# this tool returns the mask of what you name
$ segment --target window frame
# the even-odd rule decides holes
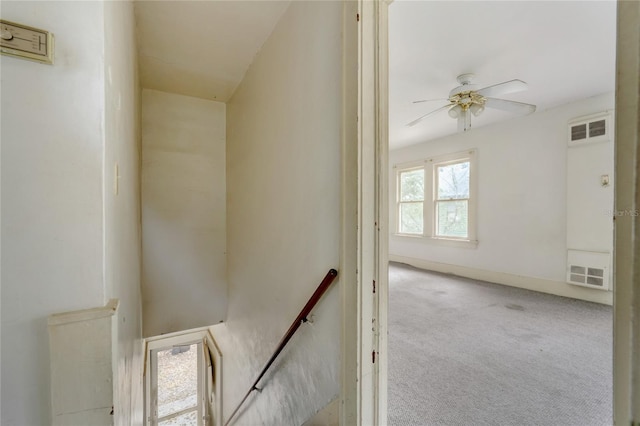
[[[470,149],[463,151],[431,157],[424,160],[403,163],[395,165],[395,188],[396,192],[394,237],[421,239],[426,242],[442,245],[465,247],[477,247],[477,224],[476,220],[477,212],[477,149]],[[436,175],[438,167],[455,164],[469,161],[469,198],[460,200],[466,200],[468,204],[467,231],[467,237],[437,236],[437,207],[438,203],[449,200],[437,200],[437,189],[438,179]],[[400,212],[401,204],[406,203],[400,201],[401,195],[401,175],[406,172],[414,170],[424,168],[424,186],[425,190],[423,202],[423,234],[417,234],[400,232],[401,220]]]
[[[156,426],[165,421],[175,417],[189,412],[196,411],[197,426],[204,426],[204,405],[203,407],[205,373],[204,358],[204,344],[203,339],[198,336],[193,336],[189,339],[181,339],[175,343],[169,344],[165,341],[158,345],[150,345],[149,352],[150,359],[149,360],[150,372],[149,377],[150,381],[149,416],[148,420],[151,426]],[[196,345],[197,357],[196,372],[197,382],[196,406],[160,417],[158,413],[158,374],[157,356],[159,352],[182,346]]]
[[[221,425],[223,420],[222,379],[222,353],[208,327],[195,329],[146,338],[144,344],[145,361],[144,382],[144,425],[153,426],[158,424],[157,411],[157,380],[154,362],[154,355],[160,350],[170,349],[176,346],[198,344],[198,406],[197,410],[198,424],[203,426],[214,425]],[[215,379],[212,384],[211,373]],[[208,360],[209,355],[212,359]]]
[[[424,234],[425,228],[424,214],[425,202],[427,198],[427,189],[426,180],[427,182],[426,172],[423,161],[416,163],[405,164],[402,168],[397,170],[396,175],[396,216],[397,220],[395,229],[399,235],[410,236],[420,236]],[[401,198],[402,194],[401,185],[401,174],[422,169],[424,174],[424,188],[422,200],[402,201]],[[423,230],[422,234],[416,233],[404,233],[400,232],[401,221],[401,217],[400,213],[402,205],[420,203],[420,201],[423,205],[423,222],[422,226]]]

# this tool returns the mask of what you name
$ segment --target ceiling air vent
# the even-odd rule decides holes
[[[571,146],[588,143],[605,142],[609,141],[610,137],[610,113],[608,112],[601,113],[577,118],[569,122],[569,146]]]

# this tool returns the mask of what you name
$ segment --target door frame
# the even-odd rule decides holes
[[[342,214],[343,220],[341,256],[342,331],[341,336],[342,357],[341,366],[342,371],[339,416],[341,425],[371,426],[387,424],[387,358],[388,216],[387,160],[388,156],[387,103],[388,81],[387,62],[387,9],[390,1],[384,0],[344,1],[343,32],[343,75]]]
[[[638,77],[640,73],[640,1],[618,1],[617,26],[615,144],[615,211],[613,216],[615,233],[614,262],[614,285],[613,370],[614,425],[640,425],[640,218],[638,214],[640,206],[640,117],[640,84]]]
[[[387,317],[388,295],[387,269],[388,261],[388,179],[387,100],[388,82],[388,0],[367,1],[353,2],[345,2],[344,74],[343,149],[343,215],[343,283],[356,282],[355,286],[343,285],[342,377],[340,419],[341,425],[383,425],[387,423]],[[632,214],[614,215],[615,240],[614,257],[613,409],[615,425],[640,425],[640,216]],[[619,0],[617,18],[615,181],[616,185],[615,211],[639,212],[640,204],[640,84],[637,77],[640,73],[640,1]],[[357,200],[347,199],[351,189],[358,192]],[[348,217],[355,212],[358,224],[352,224]],[[357,86],[357,106],[350,98]],[[377,293],[372,293],[374,281],[378,287]],[[353,25],[354,14],[358,23]],[[358,141],[357,146],[348,142]]]

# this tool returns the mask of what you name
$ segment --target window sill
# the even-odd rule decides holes
[[[397,233],[392,235],[399,240],[404,238],[419,240],[427,244],[448,247],[472,248],[476,248],[478,244],[477,240],[452,239],[446,238],[440,238],[428,236],[409,234],[399,234]]]

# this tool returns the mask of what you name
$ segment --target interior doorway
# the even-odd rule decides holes
[[[487,176],[492,180],[493,186],[501,185],[509,189],[503,200],[496,201],[500,196],[487,190],[486,186],[480,188],[478,192],[479,197],[488,196],[492,198],[494,202],[492,210],[498,210],[498,214],[500,209],[509,211],[510,214],[506,215],[494,214],[497,218],[497,225],[503,226],[502,230],[495,234],[500,235],[499,243],[508,248],[511,243],[510,253],[506,253],[502,260],[492,260],[489,256],[477,255],[481,251],[474,248],[465,247],[461,247],[461,243],[481,245],[487,246],[488,240],[482,236],[486,236],[487,224],[484,223],[485,228],[483,232],[483,222],[479,220],[476,224],[478,231],[478,239],[475,241],[466,241],[451,239],[453,241],[433,241],[438,238],[430,238],[428,242],[420,241],[412,235],[413,238],[406,238],[402,242],[397,235],[398,224],[402,225],[402,221],[399,212],[400,206],[396,205],[395,201],[409,203],[417,201],[415,200],[403,200],[396,197],[399,191],[398,186],[397,174],[391,168],[389,173],[390,177],[389,181],[390,195],[392,202],[389,206],[389,214],[391,219],[389,225],[391,234],[390,239],[390,258],[393,260],[406,261],[411,264],[422,267],[426,269],[434,269],[437,271],[452,273],[467,276],[474,276],[470,274],[481,272],[474,277],[482,280],[491,281],[503,284],[519,286],[533,290],[551,293],[557,290],[552,282],[562,283],[566,291],[562,296],[580,298],[585,300],[589,300],[603,304],[611,304],[613,301],[613,287],[608,288],[612,291],[606,291],[594,292],[592,289],[586,290],[582,288],[575,288],[565,282],[568,280],[567,272],[572,270],[568,264],[569,256],[568,250],[571,248],[567,246],[567,233],[563,234],[560,243],[551,249],[545,249],[543,244],[540,245],[540,250],[536,247],[534,251],[539,252],[538,259],[535,254],[530,256],[527,254],[523,256],[523,250],[514,249],[513,240],[517,240],[520,235],[517,226],[509,226],[509,222],[504,218],[511,220],[511,223],[519,223],[525,226],[530,226],[534,221],[524,221],[514,217],[513,213],[518,208],[510,209],[514,206],[521,208],[523,211],[528,209],[533,212],[533,216],[547,219],[550,217],[549,210],[546,206],[542,207],[541,205],[548,201],[557,204],[560,202],[566,203],[566,200],[559,197],[552,199],[545,199],[545,196],[540,194],[537,190],[533,189],[528,192],[535,194],[538,201],[543,200],[534,206],[534,203],[529,204],[526,196],[519,197],[517,190],[511,190],[510,183],[518,182],[517,178],[510,181],[501,178],[496,172],[500,167],[508,169],[507,171],[513,176],[517,176],[518,168],[520,166],[518,162],[518,157],[523,160],[523,164],[531,163],[540,164],[539,170],[545,170],[554,169],[558,166],[566,166],[567,150],[567,132],[569,132],[569,123],[573,120],[580,118],[594,112],[607,111],[614,109],[615,104],[613,92],[614,90],[613,70],[615,70],[614,57],[611,53],[615,51],[615,21],[616,17],[614,4],[609,3],[608,5],[601,4],[601,6],[608,7],[613,10],[613,15],[610,10],[605,13],[595,13],[595,16],[599,19],[609,18],[613,26],[613,31],[609,35],[609,41],[613,40],[608,49],[608,54],[609,61],[608,63],[610,78],[607,83],[608,87],[606,91],[609,95],[605,100],[606,95],[600,100],[604,103],[598,105],[592,104],[579,106],[574,104],[571,108],[565,108],[562,113],[563,114],[563,123],[562,127],[555,126],[559,132],[563,132],[561,138],[563,143],[562,148],[565,152],[564,157],[562,157],[563,161],[556,163],[558,157],[553,155],[551,159],[545,161],[541,153],[541,149],[540,144],[536,145],[537,154],[541,155],[539,159],[536,155],[530,155],[513,148],[513,146],[507,148],[508,154],[503,154],[499,161],[503,165],[487,164],[487,159],[498,151],[496,146],[491,147],[492,152],[487,151],[486,144],[475,143],[477,145],[469,146],[465,146],[461,139],[455,136],[447,135],[445,130],[442,130],[447,126],[455,128],[454,132],[458,130],[457,123],[450,119],[444,110],[440,112],[445,116],[442,120],[436,120],[432,127],[435,128],[433,135],[440,133],[437,137],[433,137],[429,140],[433,141],[431,147],[422,146],[421,148],[413,150],[408,146],[414,144],[423,136],[417,136],[418,132],[414,128],[418,126],[405,126],[414,119],[407,119],[401,123],[403,128],[396,133],[399,139],[403,140],[405,145],[400,146],[396,151],[392,150],[389,157],[391,167],[395,164],[407,164],[416,161],[429,162],[429,159],[436,158],[440,155],[449,154],[453,152],[462,151],[468,148],[478,148],[478,168],[485,171],[483,179],[487,182]],[[470,37],[466,33],[463,14],[466,12],[462,9],[470,7],[469,3],[453,2],[459,4],[451,6],[453,8],[457,7],[460,8],[459,13],[454,13],[444,16],[434,17],[437,13],[437,6],[431,5],[431,18],[443,22],[447,22],[446,16],[455,16],[458,30],[448,33],[446,39],[438,38],[438,44],[429,45],[423,47],[423,55],[431,64],[427,71],[422,73],[425,81],[429,80],[436,81],[442,78],[445,73],[443,61],[438,60],[439,49],[446,49],[451,46],[451,42],[457,41],[461,43],[465,43],[477,47],[482,37],[481,32],[476,31],[476,27],[472,26],[467,26],[472,33]],[[449,49],[455,51],[459,58],[456,64],[459,66],[459,69],[453,70],[449,73],[452,80],[454,80],[456,75],[467,73],[478,72],[474,69],[464,68],[470,66],[474,60],[480,62],[485,61],[478,67],[486,69],[489,75],[497,78],[497,83],[507,79],[498,78],[495,72],[490,72],[491,66],[486,63],[495,58],[494,56],[491,57],[484,53],[481,53],[481,49],[475,49],[475,52],[465,53],[464,48],[458,49],[453,49]],[[544,257],[548,255],[550,251],[561,253],[557,256],[563,260],[556,263],[556,272],[550,273],[544,272],[540,273],[541,269],[536,267],[536,262],[544,262]],[[495,139],[496,133],[490,130],[489,124],[483,129],[483,125],[481,121],[482,115],[476,116],[470,114],[471,125],[475,126],[469,134],[477,129],[484,133],[485,139]],[[608,251],[609,258],[602,264],[607,271],[608,277],[612,277],[613,269],[613,239],[611,236],[608,248],[607,246],[602,252]],[[424,210],[417,212],[423,217],[424,223],[424,227],[427,228],[437,225],[437,211],[432,213],[433,221],[428,217],[430,210],[433,206],[426,206]],[[481,19],[485,23],[490,22],[492,11],[485,5],[471,14],[474,20]],[[448,101],[447,97],[450,93],[447,89],[442,97],[437,93],[431,93],[431,92],[416,94],[413,100],[420,101],[426,100],[429,101],[434,98],[444,98],[445,106]],[[390,27],[390,49],[391,53],[390,74],[394,74],[394,70],[393,51],[399,51],[406,48],[406,44],[401,47],[394,45],[394,41],[393,24]],[[510,68],[507,64],[508,59],[506,54],[503,55],[504,52],[498,52],[498,47],[505,47],[506,44],[492,43],[491,46],[495,49],[493,54],[500,56],[497,60],[503,69]],[[611,200],[610,204],[602,204],[599,212],[600,216],[598,219],[606,218],[607,210],[609,213],[613,211],[613,187],[609,188],[611,195]],[[514,125],[512,120],[508,134],[511,139],[523,138],[522,127],[518,127]],[[412,77],[411,72],[404,73],[400,82],[396,81],[396,90],[399,85],[405,85],[400,88],[404,90],[409,83]],[[534,102],[535,104],[542,105],[541,101],[533,101],[525,97],[526,93],[523,93],[511,98],[509,98],[517,102],[524,103]],[[495,119],[491,126],[495,127],[499,121],[505,119],[505,115],[510,111],[501,111],[499,115],[486,116],[490,121]],[[524,39],[522,45],[527,47],[519,50],[518,54],[522,63],[526,62],[526,52],[529,48],[533,49],[534,47],[528,44]],[[559,107],[564,104],[557,102],[553,105],[548,104],[539,110],[536,114],[540,114],[551,109]],[[509,13],[511,19],[516,16],[527,17],[527,19],[533,19],[532,13],[519,14],[512,9]],[[533,83],[535,76],[531,73],[532,77],[527,78],[514,75],[514,79],[528,80],[531,86],[529,93],[533,88]],[[510,283],[509,280],[512,276],[526,277],[528,273],[534,280],[519,279],[514,283]],[[462,260],[462,264],[457,265],[448,263],[445,259],[447,255],[449,259],[456,257]],[[393,108],[393,100],[394,82],[392,78],[390,82],[390,108]],[[561,13],[546,13],[545,16],[560,20],[562,14],[569,11],[565,10]],[[562,224],[556,228],[569,227],[565,217],[560,219],[556,219],[557,224]],[[389,6],[391,18],[393,20],[393,8],[401,5],[406,2],[395,2]],[[420,114],[416,114],[414,118],[418,117],[424,113],[428,114],[429,111],[436,110],[436,104],[430,104],[434,107],[424,109]],[[390,135],[391,141],[393,144],[393,135],[394,119],[392,115],[390,118]],[[613,140],[611,140],[611,148],[608,153],[612,166],[613,164]],[[404,107],[405,111],[409,111],[411,106],[429,104],[429,102],[420,102],[419,104],[411,105],[411,102],[406,102],[410,105]],[[531,232],[531,236],[536,233],[536,237],[543,241],[544,238],[540,233],[532,232],[532,227],[524,232]],[[413,255],[413,253],[427,252],[431,254],[421,259],[419,255]],[[608,177],[613,176],[613,170],[606,172],[597,177],[599,178],[605,175]],[[537,7],[534,2],[528,2],[523,6],[533,8]],[[505,269],[500,269],[501,263],[505,263],[505,260],[510,265]],[[609,314],[608,325],[609,329],[613,328],[611,321],[612,317]],[[566,179],[561,180],[561,186],[565,189],[567,184]],[[587,274],[588,268],[584,268],[585,283],[589,274]],[[407,66],[411,66],[412,62],[407,59],[403,65]],[[405,22],[403,26],[403,31],[407,31],[409,25]],[[541,50],[536,59],[540,59],[544,56]],[[506,200],[512,205],[507,205],[506,210],[504,207],[504,200]],[[518,310],[513,306],[521,306],[513,303],[510,310]],[[509,31],[510,38],[514,39],[514,33]],[[530,179],[534,181],[541,176],[535,177],[532,175]],[[389,291],[393,292],[393,283],[390,283],[390,287]],[[426,82],[422,90],[428,89],[428,85]],[[529,128],[529,132],[538,125],[533,124],[533,126]],[[425,28],[430,26],[423,21],[422,23]],[[591,276],[592,281],[601,281],[595,279],[595,276]],[[566,206],[564,206],[557,211],[566,210]],[[425,40],[421,37],[415,37],[416,40]],[[390,334],[393,333],[391,322],[390,324]],[[390,357],[389,361],[390,364],[395,361]],[[576,97],[573,102],[575,104],[579,101]],[[447,120],[451,120],[450,125],[444,122]],[[522,268],[518,272],[518,262]],[[565,105],[572,102],[566,102],[568,98],[565,98]],[[613,232],[611,229],[608,234],[612,236]],[[541,179],[542,180],[550,176],[542,176]],[[430,184],[425,184],[425,188],[429,188]],[[594,94],[586,96],[591,99]],[[611,122],[611,129],[613,126],[613,116]],[[611,214],[609,214],[608,220],[611,221]],[[454,211],[453,219],[457,219]],[[559,252],[558,248],[561,245],[563,246]],[[444,102],[440,99],[435,102]],[[474,264],[473,257],[477,258]],[[558,179],[553,180],[558,184]],[[494,82],[493,81],[485,83],[490,84]],[[546,164],[546,167],[542,167],[542,164]],[[433,345],[438,344],[434,340]],[[489,24],[484,26],[493,27]],[[538,212],[539,208],[544,211]],[[612,345],[607,346],[610,350]],[[433,237],[433,235],[429,235],[426,237]],[[430,2],[423,2],[426,5]],[[561,7],[569,6],[565,4]],[[473,39],[473,43],[468,42]],[[438,67],[433,66],[438,63]],[[602,95],[603,91],[597,95]],[[390,376],[389,381],[393,380]],[[594,270],[599,268],[590,268]],[[484,115],[487,111],[482,112]],[[390,305],[390,309],[394,308]],[[562,173],[567,173],[566,170]],[[536,288],[537,285],[541,288]],[[600,36],[602,35],[596,31]],[[390,312],[390,319],[392,314]],[[390,349],[390,356],[392,352]],[[482,406],[486,409],[488,407]],[[507,8],[509,5],[505,5]],[[590,102],[594,100],[592,98]],[[484,147],[484,153],[482,147]],[[557,244],[559,241],[555,241]]]

